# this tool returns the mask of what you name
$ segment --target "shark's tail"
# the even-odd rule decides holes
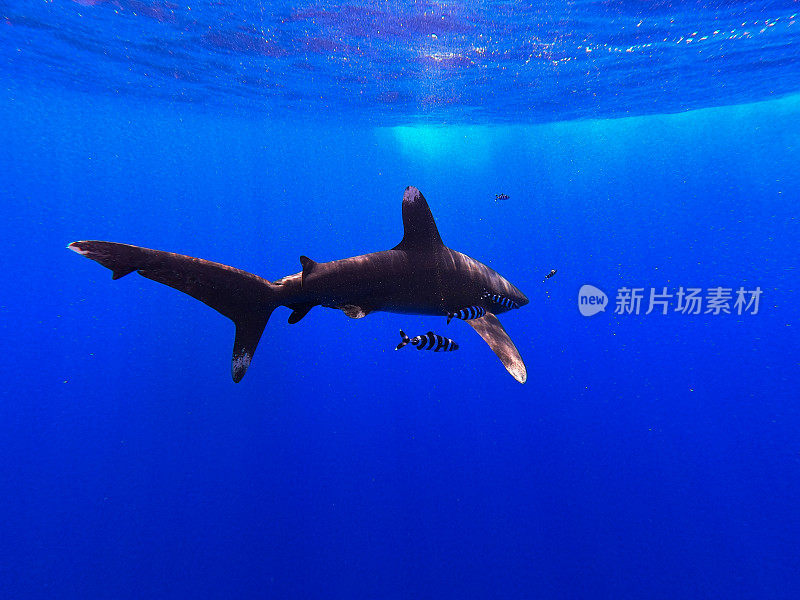
[[[411,339],[401,330],[400,329],[400,334],[402,338],[402,340],[400,344],[394,349],[398,350],[402,348],[411,342]]]
[[[232,377],[235,382],[239,382],[246,372],[264,329],[271,314],[278,305],[278,286],[262,278],[247,272],[217,263],[182,255],[123,244],[101,241],[78,241],[68,245],[70,249],[95,261],[111,270],[115,280],[134,271],[145,277],[183,292],[203,302],[233,321],[236,328],[232,362]]]

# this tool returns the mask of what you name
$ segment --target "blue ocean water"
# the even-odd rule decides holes
[[[3,210],[0,327],[4,344],[0,416],[0,597],[15,598],[797,598],[800,591],[800,337],[797,332],[800,105],[795,2],[654,2],[297,4],[242,2],[84,1],[0,2],[0,194]],[[239,385],[229,379],[233,324],[199,302],[134,274],[113,282],[108,271],[64,249],[74,239],[111,240],[199,256],[275,279],[300,270],[299,255],[325,261],[392,247],[401,239],[400,202],[408,184],[425,193],[446,244],[490,265],[527,294],[530,304],[500,317],[528,365],[528,382],[519,385],[468,325],[432,317],[376,313],[358,321],[320,307],[291,327],[283,307],[274,312],[247,375]],[[761,289],[758,312],[686,315],[675,310],[617,314],[618,289]],[[457,339],[458,353],[394,352],[401,328],[413,335],[431,329]],[[587,318],[578,311],[578,291],[588,283],[608,294],[608,310]]]

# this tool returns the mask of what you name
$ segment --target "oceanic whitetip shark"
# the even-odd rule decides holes
[[[401,204],[404,234],[401,242],[392,249],[323,263],[301,256],[302,272],[272,282],[242,270],[198,258],[107,241],[76,241],[67,247],[111,269],[115,280],[133,272],[181,291],[203,302],[233,321],[236,329],[232,363],[232,379],[239,383],[247,370],[271,313],[278,305],[292,309],[288,322],[297,324],[315,305],[339,309],[352,318],[361,318],[374,311],[443,316],[452,315],[468,307],[482,308],[481,317],[466,320],[488,344],[514,378],[523,384],[527,378],[526,367],[516,347],[495,315],[526,304],[529,300],[517,288],[489,267],[444,245],[427,202],[417,188],[407,187]]]

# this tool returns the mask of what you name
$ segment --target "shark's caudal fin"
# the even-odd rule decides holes
[[[135,271],[145,277],[169,286],[196,298],[233,321],[236,327],[232,364],[232,377],[235,382],[239,382],[245,374],[272,311],[278,306],[276,286],[263,278],[235,268],[193,257],[118,243],[99,241],[78,241],[67,246],[72,250],[95,261],[111,270],[113,279],[117,279]]]
[[[484,316],[467,321],[481,336],[495,353],[512,376],[519,382],[524,384],[527,379],[527,370],[519,352],[500,322],[494,314],[487,312]]]

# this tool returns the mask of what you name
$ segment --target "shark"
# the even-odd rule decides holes
[[[482,316],[466,321],[489,346],[512,376],[520,383],[527,381],[527,370],[518,350],[496,316],[501,313],[528,304],[528,298],[507,280],[485,264],[444,245],[427,201],[417,188],[410,186],[405,190],[402,203],[403,238],[394,248],[328,262],[317,262],[305,256],[299,257],[303,271],[272,281],[233,267],[199,258],[115,242],[90,240],[72,242],[68,248],[110,269],[115,280],[134,272],[180,291],[204,303],[234,322],[235,332],[231,369],[233,381],[239,383],[247,371],[271,314],[279,305],[291,309],[288,324],[296,324],[316,306],[340,310],[348,317],[358,319],[377,311],[447,317],[467,307],[483,307]],[[508,302],[496,302],[491,298],[505,298]]]

